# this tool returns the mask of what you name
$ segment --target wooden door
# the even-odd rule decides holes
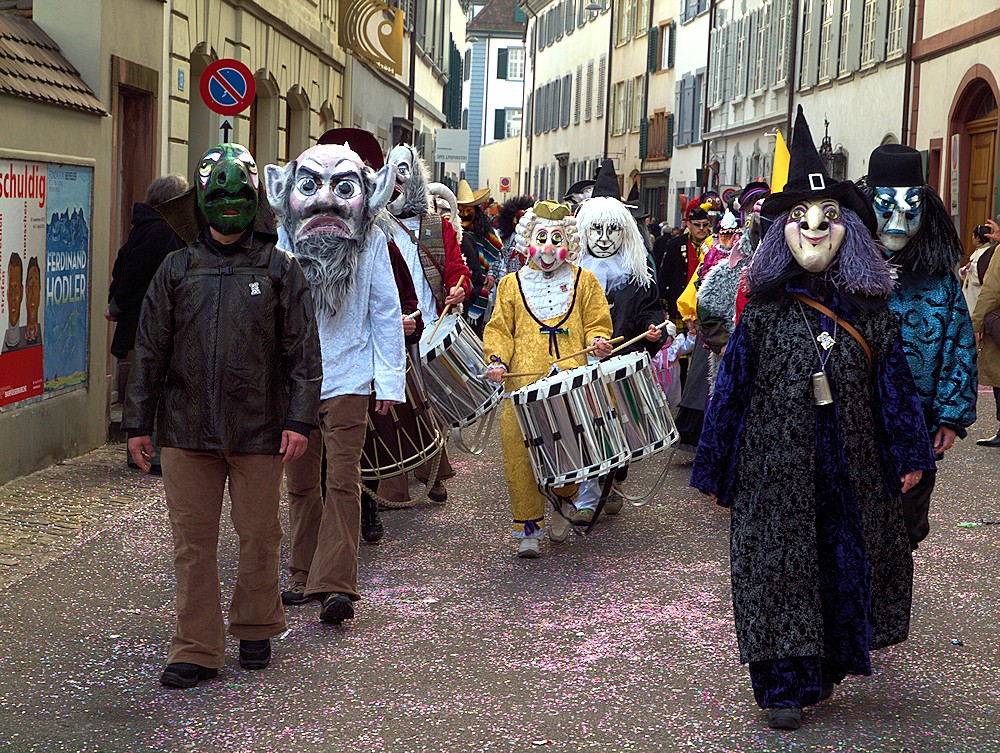
[[[968,198],[961,235],[967,255],[974,247],[973,228],[984,223],[993,216],[993,202],[995,183],[995,170],[997,154],[997,136],[998,118],[995,114],[990,117],[968,122],[967,127],[970,137],[970,151],[969,174],[967,182],[967,194]]]

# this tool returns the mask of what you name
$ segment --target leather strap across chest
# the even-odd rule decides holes
[[[873,362],[873,355],[870,347],[867,342],[861,334],[854,326],[837,316],[831,309],[809,297],[799,293],[795,293],[795,298],[814,309],[825,315],[835,322],[852,336],[862,347],[868,359],[869,369],[871,369]]]

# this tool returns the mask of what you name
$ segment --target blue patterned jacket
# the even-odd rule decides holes
[[[942,424],[954,428],[963,439],[976,418],[977,378],[975,339],[969,312],[958,280],[952,273],[941,277],[931,277],[900,269],[896,288],[888,304],[900,320],[905,353],[919,393],[928,429],[933,435]]]

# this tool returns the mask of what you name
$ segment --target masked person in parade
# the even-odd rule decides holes
[[[445,307],[461,306],[472,291],[471,273],[465,261],[454,226],[433,211],[428,190],[427,166],[411,145],[401,144],[389,151],[386,162],[396,170],[396,193],[387,207],[391,220],[384,227],[404,258],[416,289],[424,327],[433,330]],[[417,469],[413,474],[423,483],[427,483],[434,474],[435,480],[427,492],[428,498],[437,504],[447,501],[447,490],[444,482],[455,475],[448,459],[447,450],[442,450],[441,454]],[[407,473],[381,481],[378,494],[395,502],[403,502],[409,498]]]
[[[580,267],[592,272],[600,283],[609,304],[613,325],[613,338],[622,337],[629,340],[645,332],[645,339],[630,347],[630,351],[646,349],[651,358],[657,353],[659,340],[664,336],[659,327],[665,320],[650,260],[631,212],[620,199],[617,178],[612,160],[605,160],[598,175],[592,198],[582,203],[577,212],[577,225],[581,243]],[[591,523],[600,497],[600,484],[595,478],[581,483],[572,522],[576,524]],[[613,515],[621,511],[624,502],[618,493],[605,503],[604,512]],[[627,475],[627,466],[616,471],[616,481],[623,482]]]
[[[355,616],[353,602],[359,600],[357,560],[361,511],[360,460],[367,429],[369,398],[374,389],[376,411],[385,414],[391,405],[404,401],[405,361],[401,309],[384,234],[374,224],[389,198],[394,182],[391,167],[374,173],[348,144],[323,144],[311,147],[285,166],[266,165],[267,195],[285,230],[291,252],[299,261],[312,292],[324,366],[318,413],[319,428],[311,433],[305,455],[286,469],[293,529],[290,592],[320,602],[320,621],[336,624]],[[324,446],[328,465],[325,497],[321,488],[321,467]]]
[[[493,229],[484,207],[489,200],[489,188],[473,191],[468,183],[462,179],[459,184],[456,198],[462,226],[461,244],[466,261],[471,271],[472,293],[466,307],[466,316],[476,333],[481,337],[491,292],[495,286],[497,261],[503,245]]]
[[[246,669],[263,669],[271,659],[270,639],[287,630],[277,585],[281,532],[279,509],[282,468],[303,454],[316,419],[321,374],[320,353],[308,284],[297,261],[276,247],[272,215],[260,192],[257,168],[249,152],[241,145],[227,143],[209,149],[199,162],[194,189],[159,207],[162,214],[188,246],[169,255],[155,275],[142,308],[122,424],[129,434],[128,447],[136,464],[148,473],[153,450],[150,435],[156,420],[168,511],[174,539],[177,586],[177,626],[161,684],[184,689],[216,676],[225,661],[225,635],[217,563],[218,536],[224,489],[228,481],[233,523],[240,540],[238,574],[229,612],[229,632],[240,640],[240,664]]]
[[[891,144],[878,147],[870,155],[868,173],[861,187],[872,201],[883,251],[897,279],[889,304],[901,322],[904,350],[920,395],[927,427],[938,460],[942,460],[957,438],[966,438],[968,429],[976,420],[977,379],[975,339],[970,315],[956,271],[964,256],[962,245],[946,207],[931,186],[925,183],[922,157],[918,151],[905,145]],[[929,509],[937,472],[927,470],[915,487],[903,495],[903,509],[911,545],[914,549],[929,534]]]
[[[909,626],[913,565],[900,499],[934,464],[918,396],[902,347],[899,324],[887,303],[894,282],[874,239],[875,219],[870,204],[850,181],[832,182],[817,153],[800,106],[795,124],[788,183],[764,202],[763,213],[775,219],[747,270],[751,295],[724,354],[690,482],[730,509],[732,594],[741,662],[748,663],[755,699],[768,713],[770,727],[789,730],[800,727],[802,708],[825,700],[848,674],[871,675],[870,651],[906,640]]]
[[[518,223],[518,243],[530,262],[517,273],[505,276],[498,287],[496,306],[484,333],[484,351],[488,367],[486,376],[511,392],[534,381],[523,374],[547,373],[555,360],[594,345],[596,357],[606,357],[611,351],[612,321],[607,301],[595,274],[574,264],[580,246],[576,223],[567,205],[539,201]],[[518,556],[524,558],[539,557],[539,541],[545,534],[545,497],[538,489],[514,410],[508,400],[500,416],[501,443],[512,508],[514,537],[519,541]],[[561,506],[552,516],[548,537],[555,543],[566,541],[575,509],[572,499],[578,487],[572,485],[556,490]],[[585,354],[559,364],[566,370],[587,363]],[[521,375],[505,379],[503,374]]]

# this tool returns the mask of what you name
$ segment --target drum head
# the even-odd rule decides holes
[[[451,340],[464,325],[460,313],[451,313],[441,318],[440,325],[426,326],[419,344],[420,360],[428,360],[437,353],[446,350]],[[433,339],[430,338],[433,333]]]
[[[516,404],[523,404],[564,394],[596,380],[601,376],[600,363],[594,363],[581,366],[540,379],[510,394],[512,401]]]
[[[647,352],[643,350],[612,357],[600,362],[601,371],[604,377],[612,381],[619,381],[647,367],[652,362]]]

